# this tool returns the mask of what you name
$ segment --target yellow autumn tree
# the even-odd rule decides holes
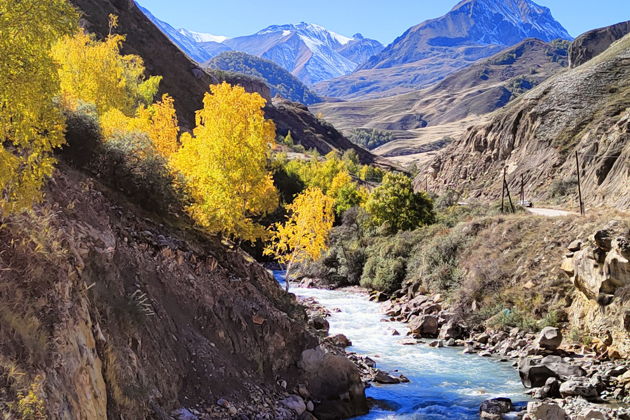
[[[253,217],[273,211],[277,206],[277,192],[274,186],[271,174],[267,169],[268,157],[275,138],[275,127],[272,121],[266,120],[262,109],[266,100],[256,93],[247,93],[243,87],[223,83],[209,87],[212,92],[205,95],[202,109],[196,114],[196,127],[192,134],[184,133],[180,138],[181,148],[171,156],[171,167],[183,177],[186,189],[193,200],[187,211],[195,221],[210,232],[219,233],[227,237],[254,240],[265,235],[265,229],[254,221]]]
[[[277,223],[270,229],[272,237],[271,241],[265,250],[263,254],[275,256],[279,262],[286,264],[286,287],[288,291],[292,264],[318,259],[327,248],[327,239],[333,226],[334,218],[333,208],[334,200],[323,193],[320,188],[309,188],[295,198],[294,202],[286,206],[289,215],[287,221],[283,224]]]
[[[112,33],[102,41],[80,29],[75,35],[65,37],[55,44],[52,50],[53,57],[60,64],[59,75],[64,103],[68,108],[73,109],[82,101],[96,105],[98,113],[102,114],[111,109],[116,109],[128,116],[133,116],[140,104],[149,105],[157,92],[161,80],[160,76],[145,78],[145,68],[142,58],[136,55],[123,55],[119,52],[126,37]],[[110,15],[110,25],[113,29],[116,25],[116,18]]]
[[[151,140],[156,151],[166,159],[178,149],[179,145],[178,141],[179,129],[173,98],[166,94],[164,94],[161,101],[147,107],[143,106],[139,107],[134,117],[130,117],[126,115],[121,111],[117,109],[111,109],[103,114],[100,120],[103,133],[106,138],[110,138],[116,134],[136,131],[146,133]]]
[[[0,217],[26,209],[41,197],[41,188],[44,182],[53,172],[55,160],[51,150],[64,144],[64,121],[60,111],[52,101],[59,93],[59,83],[56,66],[50,55],[50,49],[57,40],[75,31],[78,24],[78,14],[66,0],[24,0],[20,1],[0,0]]]

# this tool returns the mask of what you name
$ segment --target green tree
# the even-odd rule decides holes
[[[371,216],[374,223],[378,225],[388,224],[396,232],[402,230],[411,230],[434,221],[434,216],[432,200],[424,193],[414,193],[411,179],[403,174],[389,173],[385,175],[381,185],[375,189],[368,199],[365,205],[366,210]]]

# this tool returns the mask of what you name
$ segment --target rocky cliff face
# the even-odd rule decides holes
[[[587,238],[581,238],[570,244],[562,268],[571,278],[577,290],[575,298],[568,312],[571,324],[587,330],[590,334],[606,338],[601,343],[608,355],[614,357],[630,357],[630,227],[623,221],[613,221]]]
[[[570,66],[573,68],[583,64],[603,52],[614,42],[623,37],[630,32],[630,21],[625,21],[614,25],[589,31],[579,36],[572,44],[569,51]]]
[[[193,231],[176,228],[131,205],[114,192],[78,172],[63,166],[49,189],[47,200],[31,214],[1,221],[0,242],[0,413],[4,414],[33,383],[48,419],[169,418],[222,419],[239,414],[258,419],[294,419],[298,414],[281,401],[300,384],[310,393],[300,398],[321,400],[329,412],[351,416],[362,413],[366,402],[357,369],[348,361],[344,383],[298,367],[305,351],[316,347],[319,341],[307,331],[305,313],[294,297],[284,292],[270,274],[238,248],[231,248]],[[321,387],[338,390],[338,394],[322,393]],[[196,410],[196,417],[179,416]],[[341,403],[339,394],[351,393]]]
[[[426,174],[432,175],[432,190],[454,189],[474,198],[496,199],[501,193],[501,171],[507,167],[508,178],[513,194],[518,194],[521,178],[525,181],[526,196],[534,201],[553,199],[573,203],[577,200],[574,192],[576,181],[575,151],[579,155],[583,195],[587,206],[601,205],[626,209],[630,207],[630,174],[627,169],[630,158],[630,91],[627,81],[630,76],[630,36],[626,36],[612,45],[603,53],[581,66],[553,77],[496,113],[488,124],[470,127],[460,140],[455,142],[431,162],[417,180],[425,179]]]

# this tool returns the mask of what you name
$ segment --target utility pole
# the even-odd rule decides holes
[[[521,186],[520,197],[521,205],[524,205],[525,200],[524,183],[524,176],[525,175],[521,174]]]
[[[504,180],[505,184],[505,187],[511,210],[512,213],[515,213],[515,208],[512,201],[511,196],[509,189],[509,186],[506,179]]]
[[[506,168],[504,168],[503,173],[502,191],[501,202],[501,213],[504,213],[505,192],[506,178]]]
[[[578,197],[579,201],[580,213],[583,217],[584,213],[585,215],[584,204],[582,199],[581,184],[580,169],[578,153],[577,150],[575,153],[576,167],[578,186]]]

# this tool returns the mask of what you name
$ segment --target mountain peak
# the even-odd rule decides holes
[[[563,26],[554,19],[549,9],[541,6],[530,0],[463,0],[444,16],[426,21],[409,29],[378,55],[371,58],[361,69],[386,68],[419,61],[446,50],[463,47],[474,48],[484,48],[488,50],[487,56],[497,51],[496,48],[514,45],[528,38],[537,38],[547,42],[557,39],[571,40],[572,38]],[[483,58],[476,55],[475,59]]]

